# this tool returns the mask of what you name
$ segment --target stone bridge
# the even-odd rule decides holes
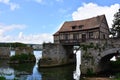
[[[101,53],[101,58],[107,55],[114,54],[112,53],[116,53],[120,52],[120,48],[110,48],[112,49],[108,49],[102,52]],[[119,52],[117,52],[117,51],[118,51]]]
[[[109,70],[110,64],[109,66],[110,59],[114,56],[118,57],[120,54],[119,55],[120,51],[120,48],[110,48],[112,49],[108,49],[102,52],[101,51],[101,56],[99,58],[99,63],[98,61],[99,65],[98,63],[99,67],[98,65],[99,68],[98,68],[100,71],[105,70]]]
[[[110,64],[109,66],[110,59],[114,56],[118,56],[120,52],[120,48],[109,48],[108,50],[108,48],[104,50],[100,52],[100,51],[93,49],[89,49],[87,53],[84,52],[86,51],[82,51],[81,56],[81,60],[82,58],[81,63],[81,72],[83,73],[87,73],[88,70],[92,70],[94,72],[98,72],[106,70],[109,70]]]
[[[102,46],[101,46],[97,48],[89,48],[86,50],[80,49],[81,51],[81,71],[84,75],[85,72],[86,74],[88,70],[92,70],[93,72],[97,72],[102,71],[108,69],[109,69],[109,62],[112,57],[118,55],[116,54],[120,53],[120,40],[118,39],[116,40],[109,40],[107,41],[107,45],[105,45],[103,46],[104,43],[101,44]],[[51,43],[45,43],[47,44],[43,44],[43,50],[42,59],[40,61],[40,65],[38,66],[47,67],[56,66],[72,63],[76,62],[76,57],[74,53],[73,54],[74,49],[74,45],[66,45]]]

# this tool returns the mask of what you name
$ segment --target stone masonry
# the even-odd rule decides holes
[[[7,47],[0,47],[0,59],[5,59],[9,57],[10,53],[9,48]]]
[[[43,51],[42,55],[43,53],[42,58],[40,61],[40,66],[48,67],[55,66],[60,66],[61,65],[70,63],[68,56],[66,53],[66,49],[60,44],[46,43],[47,44],[43,44]]]
[[[120,53],[120,44],[119,46],[120,40],[116,39],[111,39],[106,41],[101,42],[101,43],[98,47],[88,48],[87,51],[86,51],[82,49],[81,50],[81,70],[82,74],[87,73],[88,70],[91,70],[93,72],[98,72],[104,69],[104,67],[100,67],[100,65],[102,58],[106,56],[114,53],[115,53],[115,55],[118,50]],[[44,46],[43,47],[42,60],[41,58],[39,66],[44,67],[48,67],[59,66],[65,64],[72,63],[70,62],[75,62],[75,60],[76,60],[74,56],[76,55],[74,54],[73,53],[73,46],[64,46],[60,44],[50,43],[46,43],[42,45]],[[107,63],[105,60],[104,62],[107,64]],[[107,57],[105,58],[109,58],[111,57]],[[73,58],[70,57],[72,56]]]

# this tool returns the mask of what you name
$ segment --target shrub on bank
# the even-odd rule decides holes
[[[110,61],[110,63],[111,67],[115,68],[120,69],[120,59],[117,59],[117,61]]]
[[[92,68],[88,68],[87,71],[87,76],[93,76],[94,74],[93,69]]]
[[[0,80],[6,80],[5,77],[1,76],[0,75]]]
[[[10,62],[12,62],[16,61],[20,63],[27,61],[35,61],[35,56],[32,54],[27,54],[21,53],[23,54],[11,56],[10,58]]]
[[[120,80],[120,73],[118,73],[115,75],[115,79],[112,80]]]
[[[120,71],[120,58],[116,58],[118,59],[115,61],[110,61],[110,64],[111,68],[112,68],[116,71]],[[115,76],[115,78],[111,80],[120,80],[120,73],[117,73]]]
[[[3,76],[0,76],[0,80],[5,80],[7,79]],[[13,80],[19,80],[15,78],[14,78]]]

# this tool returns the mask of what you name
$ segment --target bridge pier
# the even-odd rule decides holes
[[[105,69],[105,67],[106,67],[108,66],[104,64],[108,63],[106,62],[110,60],[110,57],[111,57],[116,54],[111,55],[110,54],[112,53],[116,53],[116,51],[120,50],[120,48],[104,48],[100,46],[99,48],[89,48],[86,50],[85,51],[82,47],[81,52],[81,74],[85,74],[90,72],[92,73],[96,73]],[[43,52],[42,59],[40,61],[40,65],[38,66],[43,67],[48,67],[59,66],[71,63],[74,63],[76,60],[75,54],[73,53],[74,47],[74,45],[66,45],[51,43],[45,43],[47,44],[43,44]],[[104,57],[106,58],[108,58],[108,60],[103,59]],[[110,56],[106,57],[104,56],[108,56],[106,55],[110,55]],[[103,63],[104,62],[106,63]]]
[[[81,53],[81,73],[84,74],[89,73],[89,72],[93,73],[97,72],[96,67],[97,69],[97,62],[95,62],[95,54],[93,57],[92,53],[88,52],[86,54],[86,52],[82,50]]]
[[[42,58],[40,61],[40,65],[38,66],[43,67],[48,67],[59,66],[71,63],[73,63],[75,60],[74,56],[72,51],[74,50],[72,48],[74,47],[70,46],[64,46],[60,44],[46,43],[44,44],[43,45],[43,51],[42,55],[43,53]]]
[[[76,58],[74,53],[73,52],[74,48],[73,50],[74,46],[73,45],[69,45],[68,47],[68,45],[64,46],[60,44],[55,44],[50,43],[46,44],[43,44],[43,51],[42,60],[41,58],[39,66],[42,67],[48,67],[59,66],[71,63],[75,63],[76,62]],[[96,60],[95,59],[97,55],[94,55],[94,56],[89,52],[90,53],[85,53],[85,51],[83,50],[81,50],[81,72],[82,74],[86,74],[88,71],[89,70],[93,70],[91,71],[96,72],[97,61],[95,65],[95,62]],[[91,51],[93,51],[92,49]],[[96,53],[95,51],[94,53]]]
[[[46,43],[47,44],[43,44],[43,53],[42,58],[39,63],[39,66],[42,67],[48,67],[59,66],[71,63],[75,63],[76,62],[76,58],[74,53],[73,52],[74,48],[73,50],[74,46],[72,45],[66,45],[64,46],[60,44]],[[81,50],[81,73],[84,74],[86,74],[90,69],[92,72],[96,72],[97,71],[97,67],[95,66],[97,66],[96,57],[98,55],[94,55],[94,53],[98,54],[97,51],[91,50],[89,50],[94,52],[92,55],[92,52],[87,52],[87,53],[83,50]]]

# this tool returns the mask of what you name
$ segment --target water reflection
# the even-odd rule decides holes
[[[48,68],[39,68],[39,72],[40,71],[42,76],[42,80],[73,80],[73,75],[74,65],[69,65],[67,66],[58,67]]]
[[[27,79],[28,80],[42,80],[42,77],[39,71],[38,70],[38,65],[36,64],[33,69],[33,74],[28,76]]]
[[[4,76],[7,80],[15,80],[13,79],[22,80],[73,80],[73,72],[75,68],[75,65],[71,65],[59,67],[47,68],[39,68],[37,64],[39,59],[42,57],[42,51],[34,51],[34,54],[36,58],[36,62],[35,64],[33,63],[17,64],[10,64],[12,65],[7,64],[7,61],[3,60],[0,62],[0,76]],[[77,71],[80,71],[78,70],[77,69],[76,67],[76,70]]]
[[[27,80],[42,80],[42,77],[39,71],[38,70],[38,64],[37,64],[40,59],[42,56],[42,51],[35,51],[33,52],[36,58],[36,63],[33,68],[33,72],[31,76],[30,74],[27,78]]]
[[[81,58],[81,50],[74,50],[74,54],[76,54],[76,69],[73,74],[73,78],[76,80],[79,80],[80,78],[81,71],[80,70]]]
[[[15,78],[14,71],[12,68],[0,68],[0,76],[3,76],[7,79],[11,80]]]
[[[42,56],[42,51],[34,51],[33,55],[34,54],[36,58],[36,63],[34,64],[29,63],[25,64],[12,64],[8,65],[7,62],[9,61],[2,60],[0,63],[0,76],[4,76],[7,80],[12,80],[16,79],[21,80],[42,80],[42,77],[39,71],[38,70],[38,65],[37,64],[39,60]],[[11,56],[15,55],[15,51],[11,50],[10,55]],[[13,68],[10,68],[11,67]]]

